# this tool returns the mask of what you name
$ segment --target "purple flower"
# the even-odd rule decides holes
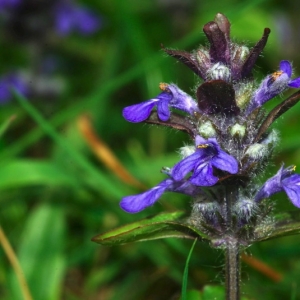
[[[28,95],[29,91],[29,88],[27,84],[22,77],[14,73],[11,73],[0,78],[0,103],[3,104],[8,102],[12,97],[12,89],[13,89],[17,90],[20,94],[24,95]]]
[[[289,61],[284,60],[280,62],[280,70],[275,72],[272,74],[267,76],[262,82],[259,87],[254,94],[253,98],[252,98],[246,111],[247,114],[251,113],[255,108],[262,106],[266,102],[284,91],[287,87],[296,88],[300,88],[300,76],[292,80],[291,78],[292,74],[292,67]]]
[[[300,174],[293,174],[296,167],[292,166],[285,169],[282,166],[275,176],[272,177],[268,180],[265,183],[258,192],[255,197],[255,201],[258,202],[265,198],[267,198],[276,193],[283,191],[285,191],[287,195],[291,201],[296,207],[300,208]]]
[[[77,31],[82,34],[88,35],[94,33],[100,26],[100,21],[98,17],[92,11],[76,6],[71,3],[65,2],[61,2],[56,6],[55,15],[55,25],[56,29],[59,34],[64,36],[69,34],[73,31]]]
[[[22,2],[19,0],[0,0],[0,10],[9,8],[13,8],[19,5]]]
[[[220,147],[215,138],[210,138],[206,140],[198,135],[196,138],[196,144],[197,150],[192,154],[185,158],[181,161],[175,165],[172,171],[172,175],[175,180],[182,180],[189,172],[193,171],[193,173],[189,180],[191,183],[197,186],[211,186],[217,183],[219,177],[213,176],[213,167],[234,174],[238,173],[238,163],[236,159],[232,156],[223,151]]]
[[[158,185],[147,191],[143,193],[137,195],[127,196],[122,199],[120,203],[120,207],[125,211],[129,213],[135,213],[139,212],[152,205],[159,199],[164,192],[169,191],[181,193],[189,195],[194,195],[200,192],[198,187],[194,186],[186,180],[176,181],[170,178],[168,178],[159,183]]]
[[[153,108],[156,106],[159,119],[163,121],[167,121],[170,117],[170,107],[178,109],[186,112],[192,115],[195,112],[199,111],[197,104],[190,96],[181,90],[174,84],[160,84],[160,89],[163,91],[157,97],[141,103],[130,106],[124,108],[123,112],[123,116],[127,121],[135,123],[144,121],[148,118]]]

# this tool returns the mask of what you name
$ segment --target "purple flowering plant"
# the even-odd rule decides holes
[[[269,128],[272,123],[300,100],[300,90],[296,92],[276,106],[268,114],[262,106],[289,88],[300,88],[300,77],[294,78],[292,74],[292,64],[288,61],[282,60],[279,65],[279,70],[269,75],[257,85],[252,70],[268,39],[271,30],[265,27],[262,37],[251,50],[230,40],[230,23],[224,15],[218,13],[214,20],[204,25],[203,30],[209,42],[209,47],[201,46],[192,52],[162,48],[165,53],[183,63],[202,80],[195,90],[195,95],[191,96],[187,94],[174,84],[160,83],[161,94],[149,100],[124,108],[123,116],[127,121],[135,123],[141,122],[169,127],[186,132],[191,144],[180,148],[181,160],[169,168],[164,167],[163,171],[167,178],[148,191],[136,195],[126,196],[120,202],[121,209],[129,213],[137,213],[154,204],[165,192],[174,192],[190,195],[192,208],[186,215],[179,212],[162,214],[117,230],[96,236],[93,240],[101,244],[119,244],[131,241],[141,241],[159,238],[175,237],[208,240],[212,247],[225,249],[225,279],[226,299],[240,299],[240,252],[252,243],[290,234],[298,234],[300,230],[300,211],[285,214],[285,218],[273,214],[274,195],[283,191],[295,207],[300,208],[300,175],[295,172],[295,167],[281,167],[278,173],[261,185],[256,179],[263,174],[271,159],[273,151],[279,140],[277,131]]]

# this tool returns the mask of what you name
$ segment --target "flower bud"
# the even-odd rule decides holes
[[[233,136],[241,137],[241,138],[245,136],[246,131],[246,127],[243,125],[241,125],[237,123],[236,124],[232,126],[230,130],[230,134]]]
[[[200,124],[198,131],[201,136],[205,138],[213,137],[216,136],[216,131],[211,122],[210,121],[206,121],[206,122]]]
[[[183,159],[189,156],[195,152],[196,151],[196,147],[193,145],[189,146],[185,146],[180,148],[179,151],[180,154],[182,158]]]
[[[261,141],[262,144],[271,145],[276,145],[279,140],[279,136],[278,131],[273,129],[265,139]]]
[[[267,144],[263,144],[255,143],[248,147],[248,148],[245,154],[254,159],[258,159],[262,158],[268,154],[269,152],[269,148]]]
[[[214,201],[215,202],[197,202],[193,204],[193,212],[199,214],[197,215],[201,214],[204,217],[210,219],[214,218],[217,212],[219,212],[220,208],[219,204],[218,203]]]
[[[243,200],[239,200],[235,205],[233,209],[239,219],[242,219],[248,221],[257,211],[257,206],[255,202],[254,202],[250,199],[241,199]]]
[[[246,84],[241,84],[237,90],[236,91],[236,102],[238,107],[240,108],[244,108],[250,102],[253,92],[253,83],[248,83]]]
[[[231,78],[231,73],[228,67],[218,62],[219,63],[214,64],[211,68],[207,70],[206,77],[207,80],[223,80],[227,82],[230,82]]]

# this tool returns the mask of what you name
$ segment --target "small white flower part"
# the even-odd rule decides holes
[[[200,124],[198,131],[200,135],[201,136],[205,138],[213,137],[216,136],[216,131],[213,126],[211,122],[210,121],[206,121],[206,122]]]
[[[267,144],[263,144],[255,143],[248,147],[248,148],[245,154],[254,159],[257,159],[262,158],[267,155],[268,155],[269,151],[269,148]]]
[[[245,136],[246,131],[246,127],[243,125],[241,125],[237,123],[236,124],[232,126],[230,130],[230,134],[233,136],[237,136],[241,137],[241,138]]]
[[[214,64],[211,68],[207,70],[206,77],[207,80],[223,80],[227,82],[229,82],[231,79],[231,72],[229,68],[221,63],[217,62],[219,63]]]
[[[182,158],[183,159],[194,153],[196,151],[196,147],[193,145],[188,145],[190,146],[186,145],[188,146],[181,147],[179,150],[180,155]]]
[[[273,129],[269,134],[261,143],[264,144],[274,145],[278,143],[279,139],[279,135],[277,130]]]
[[[213,217],[220,209],[220,207],[218,203],[214,201],[215,202],[198,202],[193,205],[193,211],[200,212],[204,215],[208,217]]]
[[[239,200],[236,204],[235,203],[234,210],[235,214],[241,219],[245,219],[247,222],[251,217],[252,215],[256,213],[257,209],[257,204],[253,201],[250,199],[245,199],[247,198]]]

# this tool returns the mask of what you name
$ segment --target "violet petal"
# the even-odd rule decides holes
[[[286,60],[282,60],[280,63],[280,70],[287,74],[289,78],[291,77],[292,73],[292,67],[290,62]]]
[[[217,177],[213,175],[213,170],[212,165],[208,162],[207,161],[197,167],[190,179],[191,183],[198,186],[211,186],[217,183],[218,182],[218,178]]]
[[[226,171],[232,174],[236,174],[238,171],[238,163],[236,159],[232,156],[221,150],[220,149],[218,155],[212,158],[211,162],[213,166],[221,170]]]
[[[157,103],[160,100],[156,99],[152,99],[147,101],[137,104],[126,107],[123,110],[123,116],[127,121],[135,123],[141,122],[148,118],[153,108]]]
[[[127,196],[122,199],[120,203],[120,207],[125,211],[129,213],[137,213],[154,204],[166,190],[173,182],[174,181],[170,179],[166,179],[156,186],[149,190],[143,193],[135,195]]]
[[[294,79],[289,82],[288,86],[294,88],[299,88],[300,86],[300,77]]]

